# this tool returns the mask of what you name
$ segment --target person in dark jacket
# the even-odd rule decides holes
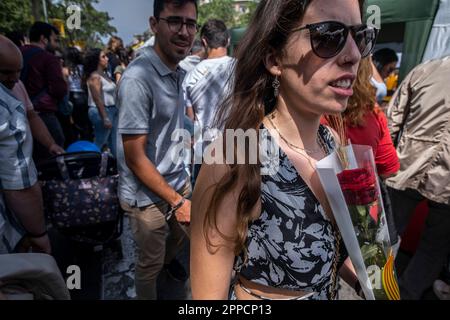
[[[46,23],[41,22],[37,22],[30,28],[30,45],[26,45],[21,48],[24,61],[21,77],[36,111],[44,122],[53,138],[58,145],[62,147],[64,146],[65,139],[62,127],[56,115],[58,111],[58,106],[68,93],[68,89],[67,84],[63,76],[61,63],[54,53],[58,46],[58,37],[59,33],[56,28]],[[51,156],[46,149],[38,143],[35,143],[34,158],[38,162]]]

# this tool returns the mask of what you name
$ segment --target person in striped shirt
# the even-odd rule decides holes
[[[29,125],[27,121],[25,108],[22,102],[16,99],[8,88],[0,83],[0,254],[22,251],[27,251],[51,253],[50,243],[46,229],[44,216],[41,190],[37,180],[37,172],[32,157],[32,139]],[[11,65],[15,65],[17,70],[21,70],[22,64],[20,52],[14,44],[7,38],[0,36],[0,58],[8,57]]]

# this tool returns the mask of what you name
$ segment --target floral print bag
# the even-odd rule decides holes
[[[71,179],[63,156],[57,156],[56,161],[58,166],[63,180],[55,179],[46,181],[42,181],[42,186],[45,208],[50,220],[55,227],[62,228],[83,227],[117,221],[119,213],[119,202],[117,194],[118,174],[107,176],[108,156],[107,152],[101,155],[100,174],[94,177],[82,179]]]

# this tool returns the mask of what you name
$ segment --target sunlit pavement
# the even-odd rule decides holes
[[[107,247],[103,250],[102,259],[103,272],[102,299],[113,300],[127,300],[136,298],[134,286],[135,250],[136,249],[129,225],[128,218],[124,217],[124,230],[121,239],[114,244]],[[188,281],[183,282],[173,279],[168,273],[163,270],[158,280],[158,298],[161,300],[185,300],[190,298],[190,293]],[[180,262],[188,273],[189,263],[189,243],[186,241],[183,249],[177,257]]]

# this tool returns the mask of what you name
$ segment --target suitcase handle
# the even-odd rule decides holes
[[[69,171],[65,162],[64,154],[56,157],[56,162],[58,166],[61,176],[62,177],[64,181],[70,180],[70,178]],[[107,172],[108,160],[109,157],[107,152],[105,152],[101,154],[100,175],[100,177],[105,177],[107,176]]]

